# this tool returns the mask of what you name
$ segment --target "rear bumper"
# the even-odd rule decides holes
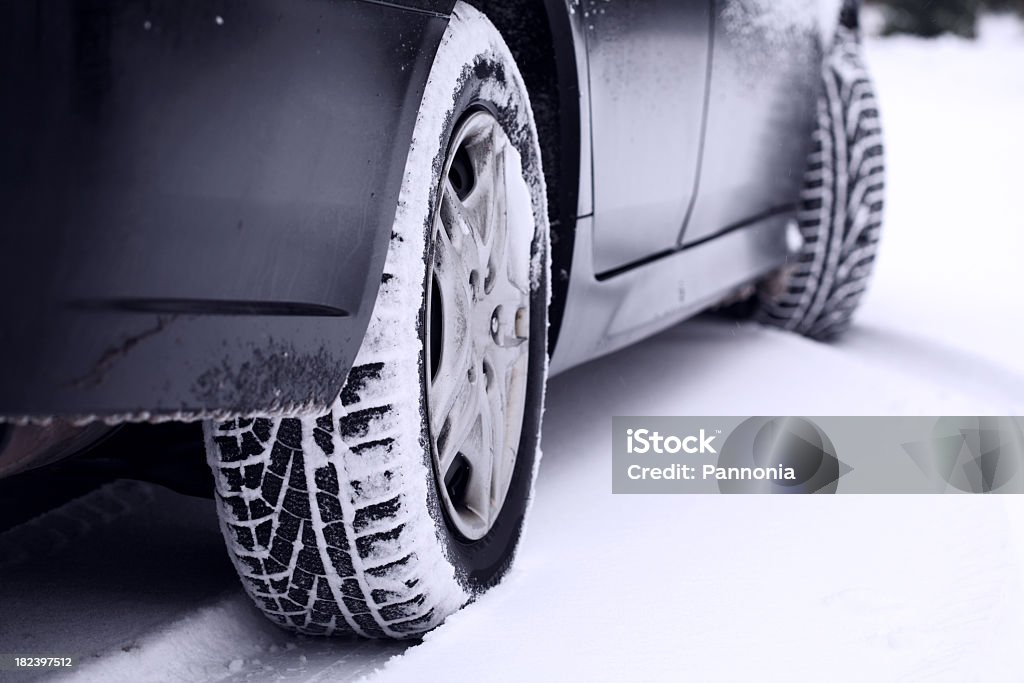
[[[380,281],[411,134],[427,74],[447,21],[434,2],[395,3],[262,0],[212,3],[177,0],[57,0],[8,3],[0,13],[0,131],[0,312],[0,417],[187,418],[234,414],[285,414],[324,406],[333,400],[361,343]]]

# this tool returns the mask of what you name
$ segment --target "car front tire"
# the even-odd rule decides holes
[[[239,419],[206,424],[207,454],[215,476],[222,528],[232,560],[256,605],[274,622],[300,633],[402,638],[422,634],[501,579],[510,565],[520,537],[539,458],[540,423],[545,380],[549,257],[547,208],[537,135],[524,83],[509,50],[492,24],[479,11],[459,2],[433,63],[417,121],[381,286],[363,345],[338,397],[328,412],[304,417]]]
[[[822,70],[822,91],[818,104],[817,123],[800,203],[795,253],[789,266],[758,288],[756,314],[758,321],[822,340],[836,337],[848,328],[870,280],[881,233],[885,187],[884,152],[878,106],[872,81],[863,61],[861,40],[856,29],[840,27]]]

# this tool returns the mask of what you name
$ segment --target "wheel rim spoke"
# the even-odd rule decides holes
[[[435,435],[439,433],[457,398],[458,383],[447,381],[435,381],[457,377],[460,373],[469,374],[472,358],[472,340],[464,334],[460,321],[467,319],[471,314],[471,300],[467,287],[462,286],[466,271],[461,266],[444,229],[437,231],[433,275],[437,282],[441,300],[434,303],[442,308],[442,341],[444,345],[440,355],[440,362],[431,385],[431,427]]]
[[[475,157],[476,183],[464,201],[467,210],[473,217],[483,243],[490,243],[494,230],[496,217],[504,211],[504,152],[507,141],[495,123],[474,136],[479,152]]]
[[[483,525],[489,526],[491,522],[491,511],[494,504],[491,485],[495,460],[493,437],[493,425],[501,421],[501,413],[495,414],[491,406],[487,405],[487,396],[479,386],[475,392],[481,409],[476,427],[474,450],[466,455],[473,467],[463,504],[466,509],[476,514]]]
[[[486,258],[486,248],[482,240],[478,226],[478,219],[459,198],[457,193],[450,180],[446,180],[442,194],[439,218],[442,230],[448,236],[451,246],[462,258],[462,267],[468,273],[479,269]]]
[[[441,471],[447,472],[456,456],[461,453],[475,467],[474,458],[479,448],[479,437],[473,431],[479,432],[481,412],[479,393],[473,383],[465,383],[460,386],[452,402],[451,409],[441,422],[441,426],[437,433],[436,442]]]

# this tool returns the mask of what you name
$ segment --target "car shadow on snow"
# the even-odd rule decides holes
[[[1024,409],[1024,376],[975,353],[932,339],[869,325],[855,325],[835,346],[886,368],[896,369],[955,392],[980,397],[990,404],[994,402],[1005,409],[1008,414],[1020,414]]]
[[[88,680],[159,680],[167,672],[165,654],[168,648],[187,653],[180,664],[192,678],[198,670],[217,680],[274,674],[276,680],[303,680],[312,673],[329,672],[332,680],[348,680],[368,673],[412,644],[293,636],[263,618],[245,595],[224,548],[212,501],[184,496],[150,484],[122,480],[109,483],[0,534],[0,652],[23,655],[76,656],[76,672]],[[4,493],[28,499],[43,493],[22,485],[21,491]],[[27,681],[47,674],[43,669],[16,678]]]

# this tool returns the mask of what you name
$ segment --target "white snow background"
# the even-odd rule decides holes
[[[211,504],[140,486],[95,492],[85,507],[116,495],[129,506],[116,515],[92,515],[88,525],[67,523],[84,505],[38,519],[28,532],[64,537],[48,551],[24,545],[26,533],[0,535],[0,557],[18,558],[0,569],[0,652],[81,656],[69,681],[131,682],[212,680],[373,681],[851,680],[1024,681],[1019,651],[1024,638],[1024,502],[1015,497],[946,496],[726,497],[611,496],[609,419],[616,414],[1021,414],[1024,410],[1024,325],[1020,320],[1020,263],[1024,254],[1024,132],[1024,24],[1006,17],[986,17],[979,41],[869,38],[867,58],[877,80],[889,154],[887,219],[877,276],[855,330],[840,344],[822,345],[776,331],[709,318],[687,322],[649,341],[551,380],[537,498],[517,566],[506,582],[414,645],[291,638],[258,616],[248,604],[223,553]]]

